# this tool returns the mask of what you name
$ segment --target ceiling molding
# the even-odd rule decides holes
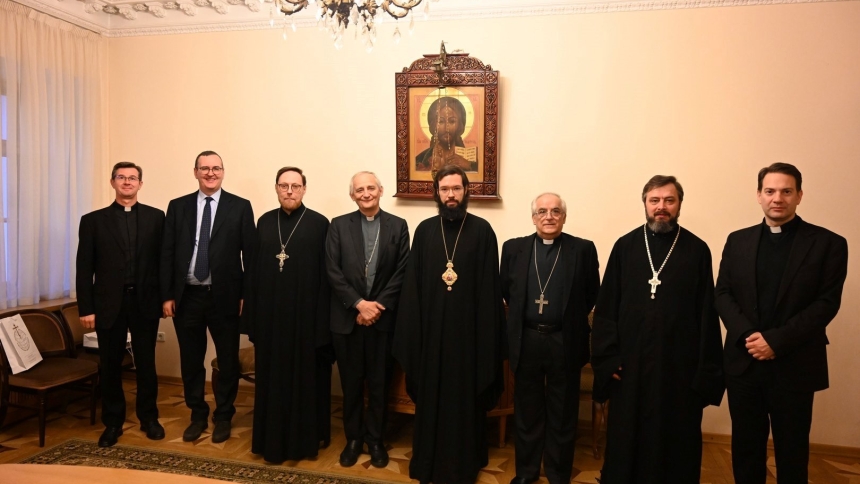
[[[258,0],[13,0],[107,37],[127,37],[272,29],[269,16],[271,0],[262,4]],[[583,14],[664,10],[829,2],[858,0],[639,0],[617,1],[594,0],[444,0],[431,3],[430,21]],[[316,20],[310,8],[286,18],[280,17],[275,22],[276,28],[292,22],[298,28],[316,27]]]

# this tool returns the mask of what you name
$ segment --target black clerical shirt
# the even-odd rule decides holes
[[[564,253],[558,254],[562,244],[561,236],[554,239],[552,244],[544,244],[540,237],[536,236],[536,243],[533,247],[529,265],[526,308],[525,320],[530,323],[558,326],[562,325],[563,311],[563,298],[564,275],[562,274]],[[540,283],[545,286],[544,299],[550,303],[543,305],[543,314],[539,314],[539,306],[535,301],[540,299],[541,293],[538,282],[538,273],[540,277]],[[559,263],[553,268],[557,254]],[[538,272],[535,271],[535,254],[536,256]]]
[[[756,285],[758,301],[759,325],[758,330],[765,330],[774,328],[774,317],[778,292],[787,263],[800,219],[797,215],[790,221],[780,226],[780,232],[773,233],[770,226],[763,221],[761,226],[762,232],[759,242],[756,264]]]
[[[137,225],[137,203],[127,208],[115,201],[111,205],[114,209],[114,222],[122,239],[123,248],[126,260],[125,267],[125,284],[130,285],[134,285],[136,278],[136,267]]]

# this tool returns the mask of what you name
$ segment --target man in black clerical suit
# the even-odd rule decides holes
[[[516,476],[510,484],[528,484],[538,480],[543,457],[545,474],[550,484],[568,484],[571,477],[578,412],[581,368],[589,361],[589,332],[588,316],[597,298],[600,282],[598,257],[594,243],[562,232],[566,217],[566,204],[558,194],[544,192],[532,202],[532,220],[537,229],[535,234],[509,240],[503,245],[500,273],[503,297],[508,303],[507,329],[510,366],[515,376]]]
[[[113,167],[110,183],[116,194],[115,202],[108,207],[84,215],[80,223],[76,278],[77,296],[81,323],[87,328],[95,327],[99,344],[100,371],[102,400],[102,421],[106,427],[98,442],[100,448],[114,445],[123,432],[122,427],[126,419],[126,405],[122,383],[122,362],[127,343],[127,333],[131,332],[137,383],[136,412],[141,428],[150,440],[164,439],[164,430],[158,421],[157,396],[157,378],[155,366],[155,346],[161,308],[159,296],[159,259],[164,213],[160,210],[137,202],[137,195],[142,186],[142,168],[131,162],[120,162]]]
[[[383,193],[383,187],[374,173],[365,171],[353,175],[348,193],[358,206],[358,211],[334,218],[329,229],[326,242],[326,269],[332,291],[330,323],[344,398],[344,427],[347,443],[340,457],[340,464],[345,467],[354,466],[363,448],[363,443],[367,443],[373,467],[385,467],[390,459],[382,442],[386,413],[386,390],[393,361],[391,353],[397,305],[409,252],[409,234],[406,220],[380,210],[379,201]],[[364,390],[366,382],[368,393],[368,409],[364,412]]]
[[[208,329],[214,343],[219,363],[219,377],[215,399],[213,442],[223,442],[230,437],[232,417],[235,413],[234,403],[238,388],[239,321],[245,296],[245,275],[243,271],[243,258],[250,261],[257,241],[251,202],[221,189],[225,171],[221,157],[213,151],[204,151],[195,158],[194,175],[199,185],[198,191],[171,201],[168,207],[164,229],[161,259],[161,287],[164,317],[173,317],[180,349],[181,368],[186,404],[191,410],[191,423],[182,436],[185,442],[197,440],[208,426],[209,406],[204,400],[205,371],[204,362],[207,346],[206,330]]]
[[[838,312],[847,271],[847,241],[832,231],[804,222],[795,212],[803,195],[801,173],[794,165],[775,163],[759,171],[757,196],[764,213],[762,223],[729,234],[724,250],[715,291],[715,304],[727,331],[724,350],[724,364],[732,427],[732,458],[734,479],[737,484],[763,484],[766,479],[767,439],[772,430],[778,483],[807,483],[810,434],[814,392],[828,388],[827,345],[826,327]]]

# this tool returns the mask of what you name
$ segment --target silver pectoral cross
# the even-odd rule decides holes
[[[549,301],[544,298],[544,294],[542,293],[541,292],[540,297],[540,298],[535,300],[534,302],[539,306],[539,315],[542,315],[543,310],[543,306],[549,304]]]
[[[657,288],[657,286],[661,284],[661,282],[658,278],[658,275],[655,271],[653,274],[653,278],[648,281],[648,282],[651,286],[651,299],[655,299],[655,295]]]
[[[284,265],[284,261],[290,257],[285,253],[284,248],[282,248],[281,252],[275,256],[279,261],[279,272],[282,272],[283,270]]]

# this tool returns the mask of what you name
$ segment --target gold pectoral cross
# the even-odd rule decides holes
[[[534,302],[539,306],[539,315],[542,315],[544,305],[548,305],[549,301],[544,298],[544,293],[540,293],[540,298],[535,300]]]
[[[661,284],[661,282],[658,278],[658,274],[657,273],[653,273],[653,278],[648,281],[648,282],[651,286],[651,299],[655,299],[655,295],[657,288],[657,286]]]
[[[453,262],[449,260],[446,265],[447,269],[442,275],[442,280],[448,285],[447,290],[452,292],[452,286],[456,281],[458,277],[456,273],[453,269]]]
[[[283,270],[284,265],[284,261],[290,257],[285,253],[284,248],[282,248],[281,252],[275,256],[279,261],[279,272],[282,272]]]

